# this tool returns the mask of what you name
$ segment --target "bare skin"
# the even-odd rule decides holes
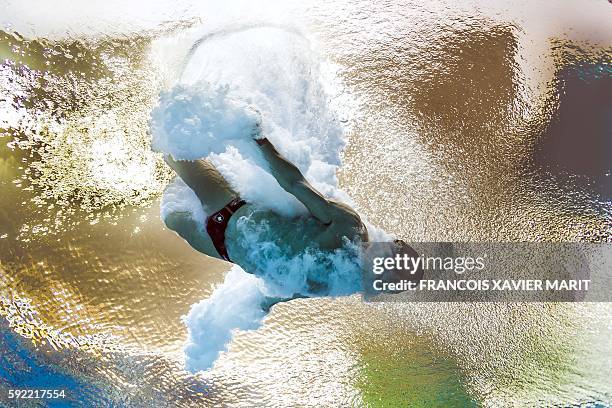
[[[229,185],[220,173],[207,160],[189,161],[176,161],[169,156],[165,156],[165,161],[197,195],[207,213],[217,212],[238,195]],[[192,219],[190,214],[186,212],[175,212],[168,215],[165,220],[167,227],[176,232],[196,250],[207,255],[218,259],[222,259],[206,231],[201,229],[198,223]]]
[[[259,139],[258,144],[263,156],[268,163],[272,174],[283,189],[297,198],[309,211],[307,223],[309,232],[295,231],[296,220],[286,219],[278,215],[249,203],[243,206],[231,217],[226,231],[225,240],[232,261],[244,267],[244,263],[240,253],[236,251],[232,253],[232,241],[238,238],[239,231],[236,226],[236,221],[245,215],[267,221],[268,225],[278,229],[278,236],[284,239],[288,245],[288,251],[296,253],[310,246],[315,246],[322,250],[334,250],[343,246],[346,239],[353,241],[357,239],[363,242],[367,241],[367,231],[358,214],[347,205],[327,199],[308,183],[297,167],[282,156],[267,139]],[[189,187],[196,193],[207,213],[211,214],[218,211],[239,195],[229,185],[220,173],[207,160],[187,161],[176,161],[168,156],[164,159]],[[172,213],[166,219],[167,226],[178,233],[195,249],[214,258],[222,259],[207,233],[186,213]]]

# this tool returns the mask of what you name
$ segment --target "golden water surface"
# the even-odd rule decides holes
[[[611,325],[612,309],[608,304],[365,304],[357,297],[338,299],[303,299],[276,306],[259,331],[238,334],[212,371],[191,376],[182,369],[182,344],[187,334],[180,317],[222,281],[227,265],[195,252],[159,221],[159,196],[172,174],[149,148],[148,115],[159,91],[172,79],[175,66],[191,45],[180,33],[207,25],[207,16],[177,16],[152,29],[105,27],[88,32],[88,20],[60,35],[15,21],[0,32],[0,312],[3,316],[2,359],[8,367],[20,367],[9,346],[17,341],[37,363],[93,386],[88,403],[136,406],[168,405],[319,406],[546,405],[612,401]],[[341,184],[372,223],[409,241],[612,241],[610,161],[612,78],[612,5],[605,1],[565,2],[394,1],[348,1],[284,3],[283,19],[302,28],[334,67],[341,86],[337,96],[347,120],[347,144],[340,173]],[[166,38],[173,38],[176,58],[161,59],[155,51]]]

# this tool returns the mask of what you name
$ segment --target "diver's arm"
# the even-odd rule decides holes
[[[207,212],[213,213],[221,209],[229,202],[238,195],[230,186],[218,170],[206,159],[194,160],[175,160],[169,155],[165,155],[164,160],[189,187],[193,190]]]
[[[264,157],[267,161],[270,167],[272,174],[276,179],[283,189],[293,195],[306,206],[312,215],[324,224],[329,224],[332,220],[329,201],[310,185],[296,166],[281,155],[271,143],[265,138],[255,139]]]

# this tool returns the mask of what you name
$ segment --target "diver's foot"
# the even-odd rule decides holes
[[[308,297],[300,294],[295,294],[291,297],[284,298],[280,297],[266,297],[262,303],[260,305],[263,311],[267,313],[269,313],[271,308],[275,305],[281,303],[290,301],[295,299],[302,298],[306,298]]]

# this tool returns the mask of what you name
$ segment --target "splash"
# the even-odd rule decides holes
[[[293,31],[272,27],[252,27],[210,37],[195,49],[178,85],[163,93],[151,119],[152,145],[156,150],[173,155],[177,159],[208,158],[241,196],[258,207],[286,217],[306,212],[302,204],[282,189],[271,174],[251,137],[255,124],[261,122],[263,132],[281,152],[298,167],[309,181],[327,197],[353,205],[348,195],[339,188],[336,172],[340,164],[340,153],[345,144],[342,127],[329,103],[329,96],[320,67],[320,61],[307,39]],[[275,241],[266,222],[256,222],[246,217],[238,222],[242,238],[231,250],[247,252],[249,274],[234,265],[211,297],[193,306],[184,320],[190,334],[185,350],[188,370],[196,371],[210,368],[231,339],[233,330],[250,330],[259,327],[266,314],[265,308],[276,299],[289,299],[297,296],[348,295],[359,291],[361,286],[356,245],[349,242],[331,254],[306,248],[299,257],[286,257],[281,243]],[[175,180],[167,189],[162,202],[162,218],[174,211],[188,212],[202,226],[206,216],[195,194],[181,180]],[[380,231],[370,228],[376,238],[381,238]]]
[[[224,283],[217,288],[210,297],[192,306],[188,315],[184,317],[184,321],[189,330],[189,336],[185,349],[187,370],[196,371],[211,367],[221,351],[225,349],[232,337],[232,331],[236,329],[245,330],[258,329],[266,313],[262,307],[265,297],[262,290],[263,282],[256,277],[243,271],[240,267],[234,265],[226,275]]]
[[[229,235],[236,238],[227,242],[229,252],[238,259],[242,260],[242,267],[263,279],[269,297],[289,299],[296,297],[337,296],[353,294],[361,289],[360,245],[345,239],[343,246],[333,251],[322,251],[309,245],[311,234],[319,235],[319,227],[312,217],[291,218],[291,225],[287,227],[287,219],[268,212],[254,211],[250,214],[241,216],[232,227],[227,230]],[[258,216],[258,212],[264,216]]]
[[[233,144],[243,142],[245,137],[254,132],[259,121],[259,115],[255,109],[249,109],[248,105],[239,99],[232,99],[229,95],[229,86],[221,86],[213,89],[207,82],[199,82],[191,86],[179,84],[170,91],[161,94],[159,105],[152,112],[151,131],[154,137],[152,146],[153,150],[169,153],[176,158],[191,160],[207,157],[212,153],[222,153],[228,144]]]

